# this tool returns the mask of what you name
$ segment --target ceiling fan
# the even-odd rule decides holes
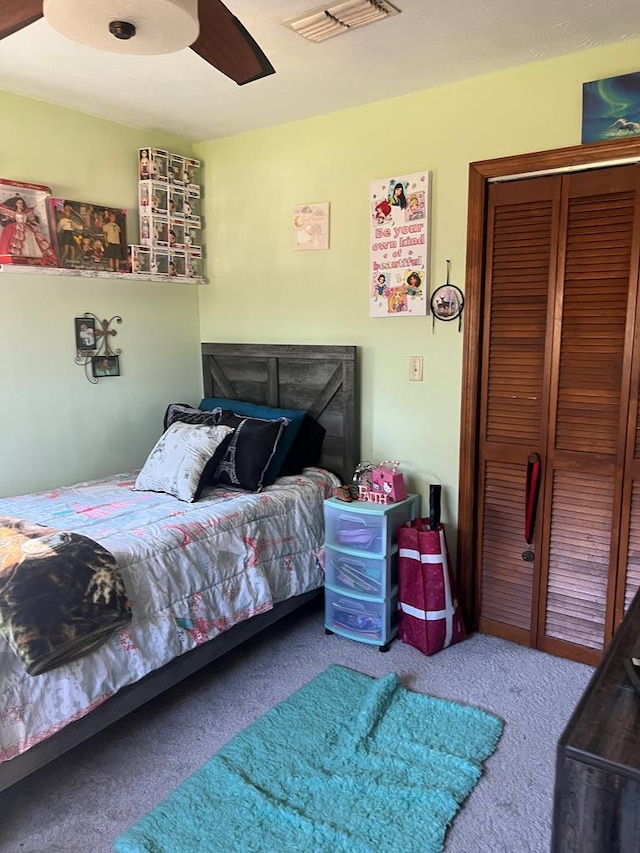
[[[2,0],[0,8],[0,40],[44,17],[58,32],[76,41],[99,49],[126,54],[159,54],[173,52],[189,46],[207,62],[240,85],[274,74],[274,68],[248,31],[220,0],[93,0]]]

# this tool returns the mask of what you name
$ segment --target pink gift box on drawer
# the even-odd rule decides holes
[[[397,463],[395,463],[393,468],[385,467],[386,462],[382,464],[372,472],[372,491],[376,492],[380,492],[388,496],[390,500],[394,502],[403,500],[408,496],[404,482],[403,474],[396,471]]]

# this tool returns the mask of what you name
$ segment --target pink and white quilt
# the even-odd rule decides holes
[[[0,764],[13,758],[89,712],[125,686],[246,619],[271,609],[276,603],[323,585],[323,502],[340,482],[324,469],[309,468],[302,475],[283,477],[257,495],[225,488],[206,489],[199,500],[189,504],[162,493],[132,491],[136,472],[50,491],[0,500],[0,512],[89,537],[109,550],[116,558],[133,611],[132,622],[116,632],[98,649],[69,664],[37,676],[30,676],[4,639],[0,637]]]

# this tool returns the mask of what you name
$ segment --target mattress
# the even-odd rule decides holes
[[[7,762],[97,707],[120,689],[248,618],[271,609],[277,602],[316,589],[323,584],[323,502],[339,484],[335,475],[314,467],[300,475],[283,477],[258,494],[223,488],[205,489],[198,501],[188,504],[163,493],[134,491],[135,472],[45,492],[0,500],[0,512],[90,537],[104,546],[116,557],[133,611],[132,623],[114,633],[100,648],[69,664],[37,676],[29,676],[4,639],[0,637],[0,762]]]

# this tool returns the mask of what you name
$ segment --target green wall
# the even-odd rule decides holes
[[[368,202],[370,181],[427,169],[433,173],[430,286],[443,284],[449,257],[452,281],[464,287],[468,165],[471,161],[577,144],[580,140],[582,82],[637,70],[640,41],[628,41],[310,120],[194,145],[189,140],[148,133],[0,91],[0,111],[3,121],[2,177],[50,184],[55,194],[128,207],[136,224],[136,148],[152,144],[203,158],[209,284],[204,287],[2,273],[0,277],[0,388],[2,392],[0,494],[7,495],[128,469],[142,463],[157,436],[164,407],[169,400],[198,401],[200,394],[199,340],[355,344],[360,346],[362,449],[364,459],[399,459],[412,489],[426,496],[430,482],[444,484],[444,520],[456,521],[462,341],[456,323],[432,325],[431,317],[368,318]],[[85,311],[125,318],[116,340],[123,350],[122,377],[90,385],[73,361],[73,317]],[[326,252],[292,252],[292,205],[306,201],[331,203],[331,248]],[[409,382],[409,355],[424,355],[424,382]]]
[[[0,496],[56,486],[141,466],[161,431],[162,416],[168,400],[198,400],[201,388],[199,361],[198,286],[14,273],[0,273]],[[181,153],[191,153],[191,142],[177,137],[159,136],[0,91],[3,138],[0,170],[3,178],[47,184],[56,195],[129,208],[131,220],[130,241],[137,240],[137,148],[153,144]],[[74,318],[88,310],[103,319],[121,314],[123,322],[113,343],[121,348],[122,377],[105,379],[92,386],[74,361]]]
[[[600,48],[318,118],[195,145],[193,150],[206,162],[206,207],[210,285],[200,290],[201,339],[216,341],[351,344],[361,347],[362,457],[374,460],[399,459],[412,488],[426,496],[430,482],[444,484],[444,520],[456,519],[462,350],[463,336],[455,323],[432,323],[431,317],[368,318],[369,257],[369,182],[428,169],[432,172],[431,287],[444,283],[447,259],[451,259],[451,280],[464,288],[468,165],[473,161],[566,146],[581,142],[582,82],[637,70],[640,60],[640,41]],[[331,202],[330,251],[293,252],[291,214],[294,203]],[[424,355],[424,382],[409,382],[409,355]]]

